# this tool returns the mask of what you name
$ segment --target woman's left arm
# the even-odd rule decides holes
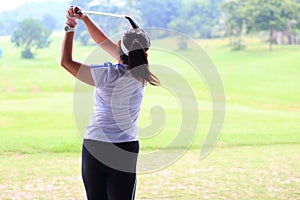
[[[73,48],[74,32],[66,32],[64,38],[62,45],[61,56],[61,63],[60,61],[61,66],[65,68],[68,72],[81,81],[93,86],[94,86],[94,82],[91,74],[91,70],[89,65],[73,60],[72,54],[73,50]]]

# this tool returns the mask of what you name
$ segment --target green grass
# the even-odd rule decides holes
[[[196,97],[200,119],[196,137],[191,147],[192,151],[187,154],[175,164],[161,171],[152,174],[140,175],[137,199],[299,199],[299,172],[300,116],[300,91],[299,56],[300,48],[296,46],[275,46],[272,52],[268,52],[268,46],[252,38],[248,38],[246,51],[231,51],[226,40],[198,40],[215,64],[222,78],[226,94],[226,119],[217,147],[205,160],[197,161],[203,140],[209,128],[212,112],[210,94],[203,80],[199,78],[193,69],[189,68],[186,62],[173,55],[157,50],[149,51],[150,63],[154,64],[152,69],[164,84],[176,84],[177,79],[173,80],[169,73],[156,65],[164,65],[172,68],[184,78],[191,87]],[[78,86],[73,78],[59,66],[60,49],[62,34],[55,34],[49,49],[38,50],[35,60],[25,60],[20,58],[20,50],[16,48],[5,38],[0,38],[0,48],[4,51],[0,62],[0,199],[82,199],[84,194],[80,178],[80,161],[81,139],[87,120],[90,105],[81,109],[87,111],[82,116],[82,123],[76,126],[73,108],[74,89]],[[164,115],[157,110],[151,111],[154,106],[159,105],[164,108],[166,119],[164,129],[156,136],[141,138],[141,148],[142,152],[163,148],[176,136],[181,122],[181,114],[176,96],[164,89],[147,86],[139,123],[143,127],[150,125],[153,119],[160,119]],[[83,47],[76,43],[76,52],[74,57],[82,61],[94,63],[109,60],[106,55],[94,50],[95,46]],[[174,41],[169,39],[161,41],[153,41],[167,47],[174,45]],[[199,56],[191,51],[175,53],[193,56]],[[172,150],[184,148],[184,144],[177,144]],[[188,101],[193,99],[190,95],[185,97]],[[189,121],[185,126],[189,130]],[[184,96],[186,91],[179,92]],[[196,116],[189,116],[191,120]],[[42,187],[39,183],[45,183]]]
[[[193,199],[243,199],[280,200],[289,199],[294,200],[299,199],[300,173],[298,168],[300,164],[300,159],[299,155],[300,145],[273,145],[269,146],[230,147],[228,148],[219,147],[214,150],[210,156],[203,160],[199,160],[199,150],[194,150],[188,151],[179,161],[172,165],[154,173],[142,174],[138,174],[138,183],[136,197],[137,200],[144,200],[161,199],[170,200]],[[0,199],[6,200],[11,199],[20,199],[24,200],[39,199],[84,199],[84,189],[81,178],[80,171],[80,155],[75,153],[63,153],[7,154],[0,155],[0,165],[1,169],[0,174]]]
[[[298,94],[300,86],[298,68],[300,62],[298,58],[300,48],[286,46],[274,48],[272,52],[268,51],[265,45],[252,40],[245,51],[237,52],[230,51],[226,40],[198,41],[205,49],[215,64],[222,78],[226,94],[227,111],[225,124],[220,141],[228,146],[249,145],[261,145],[295,143],[300,143],[299,124],[300,97]],[[20,50],[16,48],[8,41],[2,38],[0,41],[0,45],[3,50],[0,67],[1,115],[0,120],[1,128],[0,135],[2,139],[0,143],[0,152],[14,151],[29,152],[66,152],[79,152],[80,137],[83,133],[85,124],[82,124],[78,132],[73,115],[73,94],[76,80],[59,66],[60,48],[62,38],[60,34],[54,34],[50,48],[38,51],[35,60],[20,59]],[[161,70],[158,65],[164,65],[172,68],[184,77],[193,90],[198,102],[200,120],[196,139],[192,147],[199,148],[209,128],[212,112],[209,92],[205,84],[191,68],[185,67],[187,64],[176,56],[159,50],[149,51],[150,61],[154,65],[153,71],[157,73],[163,83],[176,85],[176,80],[170,78],[169,72]],[[143,150],[152,149],[164,147],[177,134],[181,120],[180,108],[175,96],[166,89],[147,86],[140,119],[140,126],[146,126],[151,124],[151,117],[156,118],[161,117],[161,112],[155,112],[150,115],[152,106],[159,105],[164,108],[167,120],[163,131],[155,137],[141,139]],[[90,54],[95,55],[103,55],[103,59],[107,60],[107,56],[98,51],[94,51],[94,46],[82,47],[77,43],[75,47],[76,53],[75,57],[82,61],[95,62],[102,59],[102,56],[88,58]],[[165,45],[171,44],[172,40],[154,42]],[[173,148],[183,147],[179,145]],[[185,126],[189,126],[188,122]]]

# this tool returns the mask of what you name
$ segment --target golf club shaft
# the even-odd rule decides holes
[[[95,11],[91,11],[77,10],[76,13],[79,14],[92,14],[97,15],[108,16],[122,18],[127,19],[130,23],[131,25],[134,29],[139,28],[139,27],[135,21],[130,17],[125,15],[121,15],[109,13],[99,12]]]
[[[88,14],[97,15],[108,16],[121,18],[125,18],[127,16],[125,15],[121,15],[109,13],[94,11],[89,11],[79,10],[75,13],[80,14]]]

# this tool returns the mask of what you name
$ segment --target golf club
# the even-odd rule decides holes
[[[130,23],[132,27],[132,28],[137,29],[135,28],[139,28],[139,27],[134,20],[130,17],[125,15],[121,15],[109,13],[95,11],[91,11],[77,10],[76,13],[79,14],[88,14],[97,15],[108,16],[120,18],[124,18],[128,20]]]

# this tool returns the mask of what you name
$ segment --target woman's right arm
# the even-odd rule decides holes
[[[95,42],[108,53],[115,59],[118,59],[119,55],[118,51],[119,49],[117,45],[117,44],[110,40],[110,39],[86,14],[86,17],[83,18],[83,21],[85,24],[89,33]]]

